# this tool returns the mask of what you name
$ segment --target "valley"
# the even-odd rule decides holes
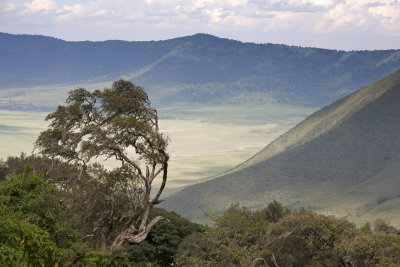
[[[216,106],[179,104],[158,109],[161,118],[160,125],[163,132],[168,135],[170,139],[169,152],[171,156],[171,161],[169,173],[168,186],[165,192],[168,196],[168,191],[202,181],[230,169],[251,156],[267,144],[282,134],[315,110],[314,108],[273,104],[261,106]],[[47,123],[44,119],[48,112],[32,111],[16,111],[0,110],[0,148],[0,158],[6,159],[7,156],[18,156],[21,152],[30,153],[33,149],[33,144],[40,132],[47,128]],[[114,167],[113,161],[105,163],[109,167]]]
[[[360,223],[379,215],[396,223],[397,184],[396,167],[390,167],[396,156],[389,153],[387,140],[397,140],[395,136],[385,138],[367,119],[362,126],[352,116],[380,97],[378,84],[392,83],[397,79],[387,79],[369,86],[351,96],[346,96],[367,85],[385,77],[400,67],[400,50],[343,51],[270,44],[252,44],[201,34],[153,42],[108,41],[104,42],[69,42],[44,36],[35,36],[0,34],[0,47],[8,47],[0,51],[2,78],[0,85],[1,132],[2,136],[0,157],[32,151],[33,139],[47,126],[43,119],[46,113],[54,111],[56,106],[63,103],[70,90],[81,87],[91,90],[108,87],[114,79],[126,78],[143,87],[159,113],[161,129],[170,137],[169,152],[171,156],[168,183],[165,195],[168,199],[162,206],[195,220],[204,222],[203,209],[223,210],[233,202],[238,202],[255,209],[274,199],[293,209],[306,205],[317,211],[340,216],[347,216]],[[345,122],[349,124],[348,129],[335,132]],[[113,161],[104,163],[109,169],[115,166]],[[377,118],[376,123],[382,123],[387,118]],[[365,144],[357,146],[359,140],[364,140]],[[195,184],[187,188],[175,195],[183,187]],[[25,56],[13,58],[14,53]],[[390,189],[382,181],[393,185]],[[212,184],[212,190],[208,189],[207,183]],[[392,126],[389,122],[381,128]]]
[[[187,1],[137,0],[0,0],[0,266],[109,267],[226,267],[347,267],[400,266],[400,0],[195,0]]]

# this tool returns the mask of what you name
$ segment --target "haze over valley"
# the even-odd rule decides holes
[[[400,266],[400,0],[167,0],[0,0],[0,266],[108,266],[112,267],[163,266],[191,267],[196,266],[300,266],[311,267]]]
[[[252,44],[201,34],[161,41],[143,42],[110,41],[102,42],[70,42],[43,36],[15,35],[1,33],[0,38],[0,65],[2,78],[0,84],[1,131],[2,135],[0,157],[32,152],[35,137],[48,126],[43,117],[59,104],[63,103],[68,91],[82,86],[90,90],[109,87],[113,79],[130,79],[145,89],[160,115],[160,127],[170,138],[169,152],[171,156],[168,185],[165,197],[186,186],[220,176],[234,174],[324,135],[334,124],[326,128],[326,120],[322,118],[314,122],[317,131],[303,123],[293,128],[298,123],[318,109],[368,84],[384,77],[400,67],[400,50],[354,51],[342,51],[271,44]],[[204,204],[220,209],[239,199],[246,205],[256,207],[261,203],[275,199],[294,207],[312,205],[312,201],[299,202],[299,193],[290,193],[275,186],[272,191],[263,197],[237,187],[228,191],[227,200],[217,200],[224,205]],[[185,213],[186,208],[177,208],[170,197],[164,206],[193,219],[200,219],[202,200],[194,200],[197,206],[188,208],[199,215],[190,215]],[[315,206],[316,209],[334,214],[347,215],[338,210]],[[229,193],[238,190],[246,195],[245,199],[237,198],[238,193]],[[110,168],[115,166],[112,160],[104,164]],[[319,193],[315,196],[316,201],[320,202],[318,194],[326,194],[316,189]],[[243,174],[242,179],[250,180],[249,174]],[[298,159],[286,160],[297,165]],[[300,175],[307,175],[297,170],[293,174]],[[212,195],[223,196],[222,190]],[[267,149],[262,149],[278,137]],[[301,187],[294,183],[299,192]],[[352,217],[358,211],[352,211]]]
[[[1,76],[0,93],[2,148],[0,156],[17,155],[21,152],[31,153],[35,136],[48,125],[43,119],[47,111],[53,110],[58,104],[62,104],[68,91],[80,87],[91,89],[108,87],[113,79],[127,78],[144,87],[160,114],[160,126],[171,139],[169,150],[172,157],[167,191],[217,176],[243,162],[319,108],[354,91],[363,86],[389,74],[400,66],[400,50],[364,51],[341,51],[270,44],[254,44],[219,38],[211,35],[201,34],[155,42],[132,42],[118,41],[96,42],[70,42],[43,36],[15,35],[2,33],[0,37]],[[305,138],[313,138],[308,133]]]
[[[226,171],[250,157],[268,143],[289,129],[313,111],[313,108],[293,107],[272,104],[264,107],[236,106],[181,106],[159,110],[161,115],[160,128],[168,135],[171,140],[169,151],[171,155],[171,163],[167,190],[201,181]],[[21,152],[30,153],[33,149],[33,144],[39,133],[47,127],[48,123],[43,120],[48,113],[37,111],[18,111],[0,110],[0,133],[1,137],[0,142],[0,158],[5,159],[9,156],[18,156]],[[253,110],[258,110],[258,115],[251,114]],[[107,163],[110,167],[114,166],[112,161]],[[248,117],[252,117],[254,119],[249,122]],[[232,113],[237,114],[232,118]],[[269,114],[268,118],[263,114]]]

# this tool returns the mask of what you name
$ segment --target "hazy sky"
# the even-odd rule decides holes
[[[400,0],[0,0],[0,31],[10,33],[39,34],[52,36],[67,40],[104,40],[111,39],[134,40],[159,40],[188,35],[201,32],[238,40],[261,43],[280,43],[296,45],[351,50],[356,49],[377,49],[400,48]]]

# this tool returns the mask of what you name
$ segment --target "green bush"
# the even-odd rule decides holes
[[[0,208],[5,210],[10,214],[22,220],[25,220],[30,223],[36,225],[40,228],[48,232],[51,240],[61,248],[66,248],[76,241],[76,234],[68,223],[65,214],[63,205],[61,203],[62,198],[59,191],[55,185],[45,182],[42,178],[35,174],[30,173],[30,169],[28,166],[24,173],[17,175],[12,173],[7,181],[0,182]]]
[[[202,232],[204,231],[204,227],[198,224],[193,223],[173,212],[168,212],[162,209],[156,208],[152,208],[149,218],[150,220],[156,216],[162,216],[170,221],[161,221],[154,225],[146,239],[146,240],[138,244],[133,244],[126,246],[130,261],[135,263],[139,266],[145,266],[149,264],[152,266],[171,266],[174,262],[174,257],[179,244],[181,243],[183,239],[193,233]]]
[[[121,252],[107,252],[99,250],[94,250],[88,247],[86,244],[76,243],[69,250],[65,250],[60,260],[61,265],[64,267],[89,267],[93,266],[100,267],[116,266],[121,267],[131,267],[135,266],[133,263],[129,262],[127,253]]]
[[[34,225],[28,223],[15,217],[3,208],[0,212],[0,266],[53,266],[58,260],[60,252],[55,243],[51,241],[47,232]]]
[[[234,205],[221,216],[216,218],[214,225],[203,233],[197,233],[188,237],[179,245],[175,260],[178,266],[316,266],[400,266],[400,236],[398,230],[378,219],[373,232],[369,224],[359,229],[346,220],[323,215],[302,209],[298,212],[289,212],[276,202],[272,202],[266,209],[254,211]]]

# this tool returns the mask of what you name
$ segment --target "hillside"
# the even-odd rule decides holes
[[[273,142],[246,163],[230,172],[215,179],[188,187],[167,199],[162,206],[195,220],[204,222],[207,220],[201,210],[221,211],[237,200],[243,205],[256,208],[275,199],[292,208],[303,206],[309,206],[317,211],[340,216],[347,216],[357,222],[364,222],[380,216],[398,225],[400,224],[400,167],[398,163],[400,159],[400,70],[383,79],[371,84],[344,98],[318,111]]]
[[[0,33],[0,102],[12,103],[12,106],[24,105],[41,106],[57,106],[56,101],[64,99],[66,92],[74,87],[83,86],[87,88],[94,84],[99,84],[121,78],[131,79],[136,83],[146,88],[154,102],[167,104],[179,102],[188,102],[226,104],[251,103],[267,103],[272,102],[312,106],[322,106],[332,102],[365,85],[384,77],[400,67],[400,50],[368,51],[341,51],[312,48],[306,48],[276,44],[254,44],[219,38],[211,35],[201,34],[161,41],[130,42],[117,40],[100,42],[69,42],[45,36],[15,35]],[[48,94],[49,92],[60,97],[48,99],[44,104],[42,99],[34,98],[38,94]],[[45,86],[47,91],[41,91]]]

